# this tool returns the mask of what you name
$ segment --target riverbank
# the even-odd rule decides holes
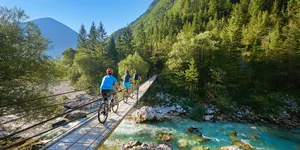
[[[227,121],[210,118],[205,115],[204,114],[203,119],[210,119],[205,121],[197,121],[189,119],[187,114],[182,110],[180,106],[177,105],[173,106],[164,106],[154,107],[144,106],[138,109],[136,108],[131,111],[129,116],[124,120],[104,144],[101,149],[117,149],[126,148],[131,149],[142,147],[152,142],[151,146],[155,145],[159,147],[163,146],[168,148],[177,149],[207,150],[210,149],[226,149],[230,148],[247,149],[298,149],[300,146],[300,130],[292,130],[276,128],[267,124],[263,125],[259,123],[233,122]],[[206,112],[212,115],[216,115],[217,110],[207,107]]]
[[[280,97],[276,97],[281,104],[280,106],[275,108],[274,107],[268,108],[264,108],[267,110],[261,111],[257,111],[257,109],[246,105],[242,105],[234,102],[225,108],[213,103],[209,103],[209,101],[203,102],[200,100],[193,101],[187,98],[177,97],[171,95],[167,93],[158,92],[155,97],[152,94],[152,101],[155,100],[155,103],[151,102],[153,107],[168,106],[174,106],[179,105],[186,110],[185,116],[193,119],[199,121],[220,122],[224,122],[253,123],[271,126],[275,128],[282,129],[295,129],[300,127],[300,108],[293,97],[289,96]],[[143,100],[149,104],[147,97]]]
[[[300,141],[299,132],[287,131],[279,130],[265,126],[254,124],[238,123],[206,122],[199,122],[187,118],[179,117],[175,119],[162,121],[156,121],[139,124],[134,123],[132,120],[126,119],[119,125],[113,133],[106,141],[102,147],[102,149],[121,149],[126,143],[131,141],[148,142],[152,142],[156,144],[165,144],[175,150],[178,149],[187,149],[192,150],[207,149],[214,150],[226,146],[238,145],[242,143],[247,144],[253,148],[258,149],[270,150],[277,149],[286,149],[295,150],[300,148]],[[188,132],[187,129],[192,126],[197,128],[201,134],[210,140],[200,140],[200,138]],[[161,132],[173,136],[166,141],[161,140],[158,136]]]

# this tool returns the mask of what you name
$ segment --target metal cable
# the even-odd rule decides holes
[[[53,117],[44,121],[41,122],[33,125],[24,129],[21,130],[13,133],[7,136],[0,138],[0,141],[4,139],[6,139],[12,136],[20,133],[30,129],[34,127],[38,126],[47,122],[51,120],[55,119],[59,117],[67,114],[76,110],[84,107],[89,105],[93,103],[101,100],[117,93],[123,91],[121,90],[116,92],[115,93],[102,98],[86,104],[79,107],[74,108],[74,109],[61,114]]]
[[[11,115],[17,114],[20,113],[27,111],[31,111],[43,109],[51,108],[56,106],[69,104],[74,102],[81,101],[82,101],[80,98],[79,100],[71,101],[72,102],[67,102],[55,104],[50,105],[36,108],[21,110],[23,111],[13,112],[8,114],[4,114],[0,115],[0,117]]]
[[[32,101],[34,101],[47,98],[53,97],[65,94],[74,93],[74,92],[83,91],[91,88],[90,86],[89,88],[78,90],[76,90],[68,92],[58,94],[54,95],[47,96],[33,99],[30,99],[26,100],[13,103],[11,103],[4,105],[0,105],[0,108],[4,107],[13,106],[11,105],[16,105]]]
[[[13,147],[22,143],[28,140],[41,135],[48,132],[53,130],[57,128],[67,124],[73,121],[77,120],[78,119],[73,119],[60,125],[55,127],[52,127],[52,128],[37,134],[30,137],[14,143],[3,147],[1,148],[0,149],[1,150],[2,150]],[[87,115],[89,115],[98,111],[97,109],[93,111],[86,114]],[[90,103],[88,104],[90,104],[97,101],[104,99],[102,98],[100,99],[99,99]],[[7,138],[11,136],[14,136],[12,135],[8,135],[10,136],[4,137]],[[66,113],[72,112],[73,111],[70,111]],[[117,93],[117,92],[113,94],[111,95],[113,95]],[[112,96],[110,95],[106,97]],[[34,125],[30,127],[36,126]],[[79,108],[83,107],[81,106],[82,107],[77,107]],[[62,113],[60,116],[63,115]],[[47,120],[50,121],[50,119]],[[123,90],[119,91],[120,92]],[[119,100],[120,101],[123,99]],[[23,130],[25,131],[24,128]],[[16,134],[18,133],[13,133]],[[87,118],[89,118],[88,116]],[[2,140],[1,138],[0,140]],[[52,118],[51,119],[52,121]],[[19,132],[20,134],[20,131]]]
[[[109,97],[118,93],[119,92],[121,92],[125,89],[121,89],[121,90],[116,92],[113,94],[101,98],[86,104],[79,107],[72,109],[74,110],[68,111],[59,115],[46,120],[31,126],[16,132],[2,138],[0,138],[0,140],[6,139],[12,136],[20,133],[30,129],[37,126],[45,123],[49,121],[64,115],[89,105],[93,103],[104,99],[105,98]],[[0,150],[2,150],[13,147],[14,146],[24,142],[28,140],[43,134],[53,130],[61,126],[69,123],[78,119],[73,119],[65,123],[47,130],[30,137],[14,143],[3,147]],[[87,114],[88,115],[93,113],[99,110],[95,110]],[[141,86],[146,83],[144,81],[144,83],[139,86]],[[57,105],[56,103],[55,107]],[[58,94],[61,95],[63,94]],[[119,100],[120,101],[123,99]],[[53,97],[52,95],[51,97]]]

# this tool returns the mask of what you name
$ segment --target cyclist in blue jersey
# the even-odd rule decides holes
[[[129,73],[129,70],[126,70],[126,74],[124,75],[124,79],[123,84],[125,88],[128,88],[128,91],[127,96],[133,98],[130,96],[131,90],[131,85],[130,81],[132,81],[132,77]]]
[[[121,89],[116,78],[113,75],[112,77],[113,71],[111,68],[108,68],[106,71],[107,75],[103,77],[102,82],[100,87],[100,91],[102,95],[103,96],[105,101],[107,101],[107,97],[115,93],[116,93],[116,90],[115,92],[113,87],[115,84],[117,88],[120,89]],[[113,95],[113,98],[115,98],[115,95]]]

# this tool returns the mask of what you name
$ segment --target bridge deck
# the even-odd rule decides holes
[[[88,150],[97,149],[113,131],[120,123],[125,117],[129,111],[133,108],[136,101],[135,99],[131,99],[129,98],[126,104],[124,101],[120,101],[119,106],[117,113],[110,112],[106,122],[103,124],[99,123],[97,118],[97,114],[87,121],[83,123],[77,128],[72,131],[67,133],[59,138],[55,139],[52,143],[48,144],[44,149],[53,150],[61,149],[76,150],[80,149],[81,150]],[[141,85],[139,91],[139,99],[145,94],[147,90],[157,77],[154,76]]]

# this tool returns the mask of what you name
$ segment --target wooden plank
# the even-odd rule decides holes
[[[98,121],[97,115],[94,115],[93,118],[89,119],[85,122],[79,127],[70,132],[63,136],[59,139],[45,147],[45,148],[50,150],[59,149],[66,149],[70,150],[85,149],[91,150],[92,149],[96,149],[103,143],[126,116],[134,106],[137,100],[129,98],[126,104],[122,99],[119,103],[119,107],[117,113],[110,112],[107,120],[104,124],[100,124]],[[150,86],[156,78],[154,75],[152,78],[145,82],[140,86],[139,93],[139,100],[144,95]]]

